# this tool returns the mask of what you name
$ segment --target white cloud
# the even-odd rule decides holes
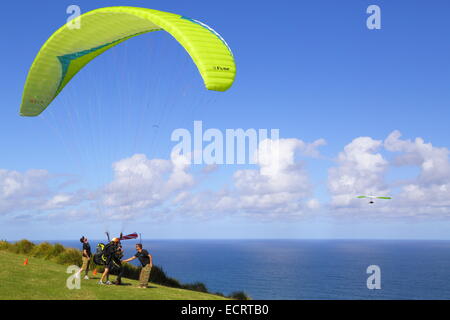
[[[171,160],[159,159],[148,159],[144,154],[138,154],[112,164],[114,176],[110,183],[94,191],[65,191],[66,185],[44,170],[31,170],[23,172],[0,170],[0,215],[26,216],[31,212],[45,212],[48,217],[75,217],[79,215],[96,218],[103,214],[109,219],[124,220],[142,215],[155,215],[174,212],[202,217],[210,217],[227,214],[257,215],[261,219],[274,217],[303,216],[318,210],[324,214],[327,207],[329,212],[367,217],[446,217],[450,215],[450,166],[448,149],[434,146],[420,138],[410,140],[402,139],[399,131],[394,131],[384,141],[366,137],[360,137],[353,140],[337,155],[334,166],[328,169],[328,188],[331,198],[328,205],[321,203],[315,198],[311,181],[302,157],[321,158],[318,148],[326,143],[323,139],[310,143],[297,139],[264,140],[259,144],[255,169],[236,170],[232,175],[232,183],[217,191],[209,190],[210,184],[206,184],[203,192],[195,188],[200,182],[207,182],[217,170],[217,165],[204,168],[195,175],[190,172],[189,159],[172,154]],[[417,167],[420,173],[405,180],[387,181],[386,176],[404,166]],[[361,194],[394,197],[389,201],[376,201],[375,205],[369,206],[366,200],[356,199]]]
[[[73,195],[67,194],[58,194],[54,196],[48,201],[47,202],[44,207],[48,209],[59,208],[63,207],[69,204],[70,204],[73,199]]]
[[[114,178],[101,192],[101,204],[110,217],[123,219],[125,217],[130,217],[134,216],[144,209],[150,209],[162,205],[176,193],[190,187],[194,184],[194,178],[186,171],[190,168],[188,160],[180,156],[173,156],[172,160],[154,159],[148,159],[144,154],[137,154],[131,157],[121,160],[113,164]]]
[[[53,175],[45,170],[29,170],[25,172],[12,171],[3,169],[0,169],[0,215],[6,215],[18,217],[23,216],[28,216],[36,219],[40,217],[35,213],[41,213],[56,209],[66,209],[71,206],[74,206],[88,199],[86,193],[82,191],[70,192],[61,192],[62,186],[70,186],[73,181],[68,180],[66,175],[61,183],[62,176],[58,175]],[[27,214],[24,212],[32,212],[36,214]]]
[[[399,131],[394,131],[386,138],[384,142],[367,137],[361,137],[354,140],[339,154],[336,167],[329,169],[328,185],[331,196],[331,209],[340,212],[352,214],[356,213],[368,215],[373,214],[386,217],[431,217],[442,218],[450,215],[450,173],[449,150],[445,148],[435,147],[430,143],[425,143],[421,137],[414,140],[403,140]],[[410,166],[417,167],[420,172],[416,177],[412,177],[406,181],[399,180],[387,183],[385,177],[388,170],[394,171],[401,166]],[[376,206],[368,206],[366,202],[355,198],[358,194],[383,196],[392,195],[393,199],[389,201],[376,201]],[[381,153],[384,147],[385,152],[396,153],[391,161],[386,160]]]
[[[329,169],[329,175],[328,186],[331,196],[331,206],[336,207],[357,206],[362,202],[355,199],[357,195],[382,195],[390,193],[384,183],[384,175],[388,167],[388,163],[378,151],[382,146],[382,141],[376,140],[369,137],[361,137],[355,139],[345,147],[343,152],[338,155],[337,162],[338,166]]]
[[[218,192],[209,192],[184,194],[176,200],[180,206],[180,210],[184,212],[226,212],[250,214],[255,213],[269,215],[290,214],[299,215],[305,212],[319,207],[318,201],[312,198],[312,187],[303,164],[296,159],[297,154],[319,157],[317,148],[326,142],[322,139],[309,144],[297,139],[284,139],[276,140],[266,139],[259,144],[257,154],[257,169],[238,170],[233,175],[233,185]]]
[[[23,173],[16,171],[12,171],[0,169],[0,214],[16,213],[25,210],[30,210],[37,209],[44,204],[51,195],[51,191],[48,185],[50,178],[50,176],[48,172],[44,170],[30,170]]]
[[[437,214],[450,215],[450,164],[449,157],[450,151],[446,148],[436,147],[429,143],[425,143],[422,138],[417,138],[413,141],[409,140],[401,140],[401,132],[395,131],[388,136],[384,143],[386,149],[390,151],[399,153],[394,159],[393,166],[417,166],[420,170],[419,175],[403,185],[398,195],[398,205],[418,214]]]
[[[435,147],[430,143],[425,143],[422,138],[417,138],[413,141],[409,140],[400,140],[401,134],[399,131],[393,131],[387,138],[384,143],[385,148],[389,151],[394,152],[400,152],[401,154],[396,157],[393,164],[400,166],[407,165],[415,165],[421,168],[421,173],[417,181],[424,185],[437,184],[447,184],[450,180],[450,173],[449,150],[446,148],[441,148]]]

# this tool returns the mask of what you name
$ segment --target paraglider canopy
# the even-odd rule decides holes
[[[21,116],[35,116],[40,115],[78,72],[93,59],[114,46],[133,37],[149,32],[163,30],[172,35],[189,54],[196,65],[204,81],[205,86],[208,90],[225,91],[230,88],[234,81],[236,70],[233,54],[224,39],[210,27],[199,21],[181,15],[149,9],[123,6],[125,7],[109,7],[97,9],[79,16],[80,28],[76,30],[65,24],[49,38],[40,50],[31,67],[25,84],[20,111]]]

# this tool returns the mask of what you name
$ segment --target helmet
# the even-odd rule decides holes
[[[119,238],[114,238],[113,237],[112,242],[117,242],[115,243],[119,242]]]

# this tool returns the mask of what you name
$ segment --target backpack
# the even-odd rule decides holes
[[[106,246],[106,245],[102,243],[99,243],[96,248],[96,252],[93,257],[93,260],[96,265],[105,265],[106,263],[106,256],[105,258],[104,253]]]

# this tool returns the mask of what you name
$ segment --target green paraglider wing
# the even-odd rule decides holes
[[[377,197],[377,199],[393,199],[390,197]]]
[[[172,35],[184,48],[189,54],[198,68],[207,89],[218,91],[225,91],[230,88],[234,81],[236,70],[234,58],[230,49],[222,37],[212,29],[199,21],[175,14],[145,8],[127,7],[106,7],[87,12],[79,17],[80,29],[72,29],[66,24],[54,33],[46,42],[40,50],[31,67],[25,84],[20,111],[21,116],[36,116],[43,112],[73,77],[87,64],[93,59],[107,50],[128,39],[149,32],[163,30]]]
[[[361,199],[362,198],[368,198],[365,196],[360,196],[356,197]]]

